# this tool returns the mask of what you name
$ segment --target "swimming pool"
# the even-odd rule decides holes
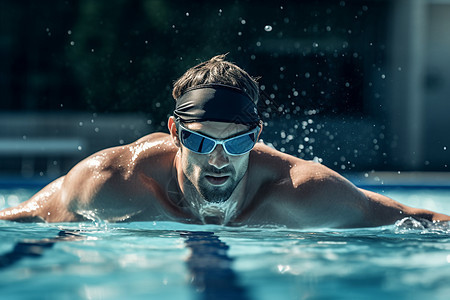
[[[324,229],[318,230],[295,230],[273,227],[233,227],[190,225],[172,222],[143,222],[110,224],[99,221],[90,223],[26,224],[0,221],[0,290],[2,299],[343,299],[447,299],[450,294],[450,229],[447,223],[439,226],[405,220],[394,226],[345,230]],[[450,214],[450,188],[384,187],[382,192],[406,204]],[[0,208],[13,205],[26,199],[38,189],[33,187],[23,188],[0,188]],[[382,189],[372,188],[376,192]]]

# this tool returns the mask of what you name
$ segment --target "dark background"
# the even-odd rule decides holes
[[[398,4],[393,1],[164,1],[149,0],[95,1],[26,1],[0,0],[0,108],[4,121],[0,136],[11,138],[84,136],[79,118],[105,118],[123,128],[128,126],[123,116],[133,119],[142,119],[144,124],[137,130],[130,130],[107,142],[90,147],[81,154],[88,155],[102,147],[123,144],[149,132],[166,130],[166,121],[175,106],[171,95],[172,83],[188,68],[217,54],[228,53],[228,58],[259,79],[262,88],[269,99],[260,103],[266,125],[262,139],[280,150],[307,159],[315,159],[338,171],[399,170],[420,170],[447,171],[447,143],[436,145],[438,155],[422,156],[410,164],[402,156],[418,151],[399,149],[399,144],[407,144],[408,135],[397,131],[392,122],[397,119],[391,103],[395,101],[391,90],[397,87],[391,72],[402,67],[393,63],[392,27]],[[13,172],[21,168],[18,163],[25,158],[19,152],[2,156],[2,171]],[[46,172],[49,158],[55,165],[56,157],[45,158],[41,152],[34,163],[34,168],[42,174]],[[90,129],[105,138],[117,129],[99,125]],[[21,131],[26,132],[53,118],[58,121],[52,126],[22,136]],[[424,77],[423,83],[433,86],[440,79]],[[87,141],[96,140],[95,136],[88,135]],[[59,126],[65,130],[48,129]],[[66,171],[72,162],[60,171]],[[10,127],[17,120],[15,129]]]

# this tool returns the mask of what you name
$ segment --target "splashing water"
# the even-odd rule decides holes
[[[108,222],[99,217],[98,211],[96,210],[78,210],[77,213],[81,215],[88,220],[92,221],[92,223],[91,223],[94,227],[102,229],[106,231],[108,230]]]
[[[399,234],[412,233],[422,233],[420,234],[435,233],[450,234],[450,222],[445,222],[431,221],[423,219],[415,219],[411,217],[407,217],[400,220],[395,223],[395,233]]]
[[[201,219],[204,224],[208,224],[210,223],[215,224],[226,225],[231,219],[236,214],[237,202],[228,200],[223,202],[218,203],[208,202],[204,201],[200,204],[198,212]]]

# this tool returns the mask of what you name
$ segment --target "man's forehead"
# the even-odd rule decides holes
[[[206,121],[202,122],[197,122],[187,123],[183,125],[191,130],[199,132],[212,137],[219,138],[224,138],[249,131],[251,129],[248,125],[223,122]]]

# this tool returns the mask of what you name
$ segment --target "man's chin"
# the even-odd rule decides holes
[[[200,193],[205,201],[209,203],[223,203],[227,201],[231,196],[233,192],[234,188],[231,182],[225,186],[209,187],[211,186],[203,186],[203,188],[200,188]]]

